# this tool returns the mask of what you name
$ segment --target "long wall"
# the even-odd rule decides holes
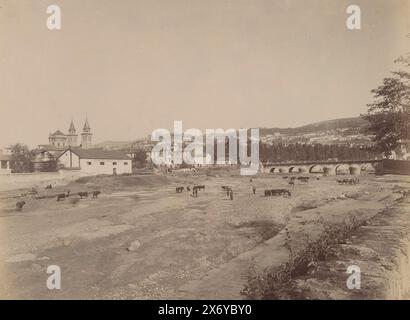
[[[383,174],[395,174],[410,175],[410,161],[406,160],[391,160],[385,159],[382,161],[382,165],[381,167],[378,171],[378,173]]]
[[[62,170],[58,172],[49,172],[27,173],[20,173],[6,174],[0,175],[0,191],[13,190],[15,189],[36,187],[44,187],[48,184],[57,185],[63,185],[71,181],[75,180],[84,175],[84,173],[79,170]]]

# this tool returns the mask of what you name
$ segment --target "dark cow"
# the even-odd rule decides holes
[[[81,199],[86,198],[88,198],[88,192],[78,192],[78,196],[79,195]]]
[[[17,211],[21,211],[23,207],[26,203],[25,201],[18,201],[16,204],[16,209]]]
[[[270,190],[265,190],[265,196],[286,196],[290,197],[291,196],[291,192],[289,190],[285,189],[272,189]]]
[[[102,192],[100,191],[93,191],[92,197],[94,198],[98,198],[98,195]]]
[[[288,184],[292,186],[293,188],[295,184],[293,180],[291,181],[289,181]]]
[[[182,193],[184,191],[184,187],[176,187],[176,193]]]
[[[60,194],[58,194],[57,197],[57,201],[64,200],[66,198],[66,194],[64,193]]]
[[[205,190],[205,185],[198,185],[197,188],[198,186],[198,190]]]
[[[336,181],[340,184],[345,184],[354,185],[359,183],[359,179],[357,177],[353,179],[352,178],[348,179],[338,180]]]
[[[291,192],[290,191],[286,189],[282,189],[282,191],[281,195],[288,196],[286,197],[291,197]]]
[[[198,190],[199,190],[198,186],[193,186],[192,191],[192,196],[196,198],[197,196],[198,198]]]
[[[308,183],[309,179],[311,178],[309,177],[298,177],[297,179],[302,182],[307,183]]]
[[[47,189],[52,189],[52,185],[50,184],[49,184],[44,188]]]

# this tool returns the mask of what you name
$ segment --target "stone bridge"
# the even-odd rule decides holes
[[[341,160],[339,161],[334,160],[330,161],[294,162],[281,162],[275,163],[267,162],[263,164],[263,172],[270,173],[305,173],[333,175],[345,174],[358,175],[365,173],[374,173],[377,167],[383,160]]]

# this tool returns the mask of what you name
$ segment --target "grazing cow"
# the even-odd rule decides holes
[[[52,189],[52,185],[50,184],[49,184],[44,188],[47,189]]]
[[[192,192],[192,196],[196,198],[197,196],[198,198],[198,186],[193,186]]]
[[[198,185],[198,190],[205,190],[205,185]]]
[[[345,184],[354,185],[358,183],[359,183],[359,179],[357,177],[353,179],[349,178],[351,179],[345,179],[341,180],[339,179],[337,180],[338,184]]]
[[[294,181],[289,181],[288,184],[292,186],[293,188],[295,184]]]
[[[298,177],[298,180],[302,181],[300,182],[308,183],[309,179],[311,178],[309,177]]]
[[[25,201],[18,201],[16,204],[16,209],[17,211],[21,211],[23,207],[26,203]]]
[[[98,198],[98,195],[102,192],[100,191],[93,191],[92,197],[94,198]]]
[[[78,192],[78,196],[79,195],[81,199],[86,198],[88,198],[88,192]]]
[[[184,187],[176,187],[176,193],[182,193],[184,191]]]
[[[64,200],[65,200],[66,196],[66,194],[64,193],[60,194],[58,194],[57,197],[57,201]]]
[[[285,195],[289,197],[291,197],[291,192],[289,190],[283,189],[282,190],[281,195]]]
[[[285,196],[285,195],[290,197],[291,196],[291,192],[289,190],[285,189],[273,189],[269,190],[265,190],[265,196]]]

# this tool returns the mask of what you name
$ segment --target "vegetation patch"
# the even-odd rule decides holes
[[[296,277],[302,276],[307,274],[310,267],[320,261],[324,261],[334,256],[335,245],[344,243],[351,233],[367,223],[363,220],[361,221],[351,217],[348,222],[332,225],[324,225],[324,230],[320,238],[316,241],[308,241],[307,246],[298,252],[293,253],[290,244],[290,235],[288,229],[286,229],[287,237],[286,245],[290,252],[290,257],[289,261],[279,267],[267,270],[261,275],[257,274],[253,265],[250,268],[247,283],[241,293],[244,296],[248,299],[281,299],[281,291],[288,289],[288,284]]]

